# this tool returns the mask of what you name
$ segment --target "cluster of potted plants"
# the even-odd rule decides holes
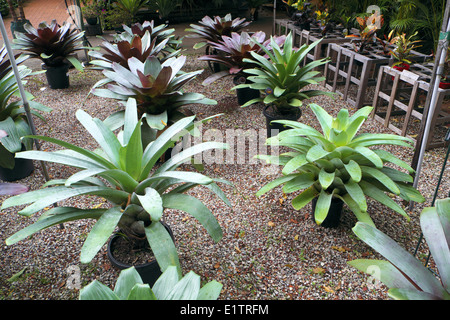
[[[222,285],[213,281],[200,289],[199,277],[191,272],[181,279],[182,271],[171,227],[164,222],[166,209],[175,209],[187,212],[200,222],[215,242],[222,240],[223,232],[213,213],[198,199],[186,192],[198,186],[207,188],[226,204],[231,205],[219,185],[230,183],[198,172],[181,170],[181,165],[200,152],[228,148],[224,143],[204,142],[182,150],[168,158],[161,157],[186,134],[191,134],[199,123],[195,117],[180,113],[180,107],[195,103],[212,104],[217,102],[197,93],[182,91],[183,86],[197,77],[203,70],[189,72],[183,71],[186,58],[182,55],[173,32],[152,22],[125,27],[115,43],[103,42],[101,51],[91,51],[93,69],[101,70],[105,78],[92,87],[92,94],[119,100],[125,108],[102,121],[79,109],[75,116],[100,148],[93,151],[47,136],[31,136],[26,130],[17,134],[20,138],[41,140],[61,146],[65,151],[15,151],[15,159],[50,161],[79,169],[67,179],[50,180],[40,189],[19,194],[4,200],[1,209],[20,206],[19,214],[29,216],[60,201],[88,195],[104,198],[109,205],[105,208],[79,208],[67,206],[54,207],[44,212],[40,219],[9,237],[5,243],[11,245],[49,227],[70,221],[82,219],[96,220],[81,249],[80,258],[82,263],[89,263],[106,243],[111,263],[123,269],[114,291],[95,281],[80,292],[80,299],[160,299],[181,298],[185,292],[198,292],[188,298],[217,299]],[[298,121],[304,101],[312,97],[330,93],[306,87],[319,83],[322,79],[314,69],[328,61],[323,59],[303,64],[306,54],[321,41],[295,48],[292,33],[284,37],[267,37],[261,32],[251,34],[231,30],[244,26],[244,20],[227,18],[204,19],[203,28],[191,27],[207,38],[206,43],[218,53],[204,56],[200,59],[220,63],[228,69],[213,74],[206,80],[205,86],[223,76],[241,77],[234,89],[253,89],[258,96],[242,104],[264,103],[272,118],[268,118],[268,144],[276,144],[292,150],[278,156],[258,156],[268,162],[283,166],[282,174],[257,192],[259,196],[282,184],[284,193],[300,192],[292,201],[293,209],[300,210],[312,201],[314,221],[319,225],[333,227],[339,222],[339,216],[344,204],[352,211],[361,223],[375,227],[368,211],[367,196],[409,219],[408,215],[390,196],[395,195],[407,201],[424,202],[424,197],[411,185],[413,169],[394,155],[374,146],[391,144],[412,147],[411,139],[397,135],[357,133],[371,111],[370,107],[361,108],[352,115],[345,108],[334,118],[318,105],[310,105],[321,127],[321,132]],[[75,49],[79,37],[53,22],[50,26],[42,23],[37,29],[26,26],[28,33],[19,36],[16,45],[32,57],[48,60],[74,60],[66,54]],[[152,262],[134,266],[116,260],[113,248],[119,239],[125,239],[132,248],[150,249],[155,257]],[[69,35],[61,54],[37,50],[49,33],[60,40]],[[13,86],[10,73],[1,73],[3,83]],[[9,138],[0,130],[0,141],[6,146]],[[448,203],[439,204],[438,211],[448,212]],[[14,136],[10,126],[0,127],[9,135]],[[333,216],[335,204],[339,208],[337,217]],[[34,104],[40,112],[50,110]],[[11,110],[8,104],[6,98],[3,109]],[[392,164],[407,171],[394,170]],[[230,34],[224,34],[226,24]],[[53,42],[44,42],[50,48]],[[152,270],[149,276],[144,270]],[[28,71],[22,68],[25,77]]]

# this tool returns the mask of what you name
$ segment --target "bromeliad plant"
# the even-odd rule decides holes
[[[161,222],[165,208],[181,210],[193,215],[205,228],[214,241],[219,241],[222,237],[222,229],[211,212],[199,199],[184,193],[197,185],[205,186],[216,194],[229,206],[228,201],[213,179],[196,172],[177,170],[179,166],[197,154],[206,150],[226,148],[224,143],[206,142],[192,146],[173,156],[163,164],[155,168],[158,159],[182,136],[194,128],[194,117],[183,118],[171,126],[143,149],[141,139],[141,127],[142,121],[137,119],[136,102],[130,98],[126,108],[124,129],[116,136],[101,120],[91,118],[85,111],[77,110],[76,117],[100,146],[99,150],[91,151],[54,138],[40,136],[32,137],[56,144],[66,149],[52,152],[36,151],[27,151],[19,153],[15,157],[54,162],[81,169],[67,179],[49,181],[40,189],[6,199],[2,205],[2,209],[22,205],[29,205],[18,211],[20,215],[29,216],[57,202],[79,196],[90,195],[104,198],[111,204],[109,208],[84,209],[75,207],[58,206],[43,213],[38,221],[12,235],[5,242],[11,245],[43,229],[69,221],[84,219],[93,219],[97,220],[82,246],[80,257],[82,263],[90,262],[117,227],[131,240],[147,239],[162,271],[173,264],[181,271],[176,248],[170,235]]]
[[[27,54],[32,58],[40,59],[47,67],[57,67],[63,65],[68,61],[79,70],[83,70],[82,65],[74,55],[78,51],[83,49],[82,42],[83,32],[79,32],[75,29],[71,29],[71,23],[64,22],[61,27],[54,19],[49,25],[46,21],[39,23],[38,28],[34,28],[31,24],[25,24],[24,27],[26,31],[25,33],[16,32],[16,39],[14,39],[14,49],[20,50]]]
[[[373,41],[374,36],[376,32],[383,24],[384,20],[382,15],[374,14],[374,15],[363,17],[357,17],[355,18],[359,25],[360,31],[358,35],[351,34],[346,36],[346,38],[353,38],[351,42],[355,51],[359,53],[363,53],[370,45]]]
[[[284,46],[281,48],[273,37],[270,40],[270,48],[267,47],[267,43],[261,45],[262,50],[266,57],[259,53],[250,52],[252,59],[245,58],[244,61],[256,67],[252,69],[245,69],[244,72],[251,75],[247,77],[250,83],[238,85],[233,89],[246,88],[261,90],[265,95],[247,102],[243,107],[250,105],[256,102],[262,102],[267,105],[273,105],[275,113],[281,115],[290,114],[293,110],[302,107],[302,100],[304,100],[318,95],[329,94],[328,92],[313,89],[309,90],[301,90],[311,84],[317,84],[324,79],[317,75],[321,72],[313,70],[316,68],[327,63],[326,59],[315,60],[302,66],[303,62],[307,55],[320,41],[319,40],[309,45],[305,44],[298,49],[294,48],[293,41],[293,34],[289,33],[284,42]]]
[[[275,43],[279,46],[283,44],[285,40],[285,36],[274,37],[266,40],[266,35],[263,31],[259,31],[250,35],[248,32],[232,33],[231,37],[226,36],[222,36],[222,40],[220,40],[216,43],[208,42],[211,47],[217,51],[217,55],[207,55],[199,57],[199,60],[215,62],[219,63],[230,69],[214,73],[203,81],[203,85],[208,85],[217,80],[226,76],[233,76],[238,79],[234,83],[245,83],[246,77],[242,71],[247,68],[253,67],[253,61],[247,59],[252,57],[252,55],[261,55],[265,54],[265,47],[270,50],[270,43]]]
[[[217,43],[222,40],[222,36],[226,36],[230,37],[232,33],[240,33],[242,29],[248,26],[251,22],[246,20],[245,18],[238,18],[232,19],[231,14],[228,14],[223,17],[217,16],[212,17],[206,16],[200,21],[199,20],[198,25],[192,23],[185,31],[192,32],[186,36],[189,38],[199,38],[204,41],[199,42],[194,45],[194,49],[198,49],[207,46],[206,54],[210,54],[208,48],[209,48],[208,43]]]
[[[412,147],[412,141],[408,138],[390,134],[378,134],[362,133],[357,135],[358,130],[371,112],[372,107],[363,107],[350,116],[347,109],[341,109],[335,119],[321,107],[315,104],[309,105],[321,125],[322,133],[307,125],[296,121],[279,120],[274,122],[280,123],[292,129],[280,132],[277,136],[268,139],[267,144],[276,144],[293,150],[278,156],[259,155],[259,158],[271,163],[283,166],[281,177],[277,178],[260,189],[257,193],[257,197],[284,183],[283,193],[290,193],[305,189],[291,201],[294,209],[299,210],[317,197],[317,202],[314,214],[316,223],[320,225],[327,217],[332,198],[341,199],[355,215],[359,221],[374,225],[372,220],[367,211],[368,207],[366,197],[370,197],[400,214],[409,220],[409,217],[402,207],[386,193],[396,195],[407,201],[422,202],[426,199],[415,189],[409,185],[413,180],[411,175],[414,171],[410,166],[390,153],[382,149],[372,149],[378,145],[398,145],[406,147]],[[407,173],[391,168],[390,163],[407,170]]]
[[[158,279],[151,289],[148,284],[144,284],[139,274],[134,267],[129,268],[121,271],[113,290],[96,280],[80,290],[79,300],[217,300],[220,294],[223,285],[214,280],[207,283],[202,287],[200,287],[200,276],[191,271],[181,278],[177,271],[175,266],[169,266]]]
[[[391,298],[398,300],[450,300],[450,217],[450,198],[436,200],[435,207],[425,207],[420,216],[420,223],[423,234],[439,272],[439,279],[419,260],[412,255],[392,239],[380,231],[364,223],[358,222],[352,230],[358,237],[382,255],[386,260],[359,259],[348,262],[352,266],[363,272],[371,273],[374,278],[389,287],[388,294]]]
[[[112,71],[104,69],[103,74],[114,83],[108,85],[106,89],[95,88],[90,91],[94,94],[98,96],[116,99],[124,103],[130,98],[135,99],[137,103],[138,117],[140,118],[145,114],[146,119],[149,126],[161,131],[168,124],[172,123],[185,116],[179,110],[180,107],[192,104],[217,104],[215,100],[207,99],[204,95],[196,93],[187,93],[182,91],[182,87],[187,83],[191,81],[199,74],[204,71],[182,72],[181,70],[186,60],[186,56],[173,57],[161,63],[159,59],[153,56],[149,56],[143,63],[134,57],[128,59],[129,70],[117,63],[112,63]]]

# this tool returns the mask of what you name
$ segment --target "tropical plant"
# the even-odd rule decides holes
[[[408,37],[405,33],[396,35],[390,42],[390,44],[394,45],[396,49],[389,49],[390,54],[395,60],[393,66],[401,65],[406,64],[411,64],[412,62],[410,59],[415,55],[410,52],[420,46],[416,45],[421,40],[412,40],[412,38],[416,36],[418,32],[416,32]],[[393,30],[391,31],[388,37],[392,37]]]
[[[83,6],[81,8],[82,13],[84,18],[96,18],[102,13],[101,8],[102,8],[96,0],[89,1],[83,0],[85,1],[82,1]]]
[[[131,17],[135,18],[136,15],[139,10],[148,4],[149,0],[117,0],[116,4],[119,8],[128,13]]]
[[[306,90],[301,90],[311,84],[317,84],[324,79],[318,76],[320,72],[313,70],[326,63],[326,59],[315,60],[302,66],[302,64],[307,55],[321,40],[316,41],[308,45],[304,44],[298,49],[294,48],[292,33],[289,33],[285,39],[283,48],[279,47],[273,36],[270,40],[270,48],[265,44],[260,45],[261,50],[268,56],[266,57],[259,53],[250,52],[252,59],[244,58],[244,62],[251,64],[255,68],[251,69],[244,69],[244,72],[251,75],[248,79],[250,83],[238,85],[233,89],[243,88],[247,87],[263,91],[267,95],[248,101],[243,107],[250,105],[256,102],[260,102],[273,105],[275,112],[282,115],[291,113],[293,109],[298,108],[302,106],[302,100],[310,98],[315,96],[330,93],[323,91],[314,89]]]
[[[415,189],[409,185],[413,180],[411,175],[414,171],[408,164],[383,149],[371,149],[377,145],[397,145],[407,147],[412,147],[412,142],[409,138],[390,134],[378,134],[364,133],[357,135],[359,129],[372,110],[372,107],[363,107],[350,116],[347,109],[341,109],[335,119],[322,108],[316,104],[309,104],[322,129],[322,133],[307,125],[296,121],[278,120],[273,122],[280,123],[290,128],[267,140],[267,144],[274,144],[287,147],[294,150],[277,156],[260,155],[259,158],[271,163],[283,166],[282,175],[261,188],[255,195],[259,196],[284,183],[283,193],[290,193],[305,189],[291,201],[294,209],[299,210],[311,201],[317,197],[317,202],[314,214],[316,223],[320,225],[327,216],[332,198],[341,199],[355,215],[359,221],[374,225],[372,220],[367,211],[368,207],[366,197],[370,197],[400,214],[409,220],[409,216],[399,204],[386,193],[393,194],[407,201],[424,202],[424,197]],[[391,168],[391,163],[407,170],[407,173]]]
[[[252,52],[255,54],[264,54],[264,47],[268,47],[270,51],[269,43],[271,39],[266,39],[266,35],[262,30],[251,34],[244,32],[239,33],[233,32],[230,37],[226,36],[222,36],[222,40],[220,40],[216,43],[212,42],[207,43],[218,53],[211,55],[205,55],[198,58],[199,60],[215,62],[219,63],[229,68],[228,70],[221,71],[213,74],[204,80],[202,84],[207,85],[217,80],[226,76],[231,76],[243,78],[239,83],[244,83],[246,78],[242,71],[253,66],[253,61],[245,60],[252,57]],[[285,41],[285,36],[274,37],[273,43],[280,45]]]
[[[161,42],[166,42],[166,45],[161,49],[162,57],[159,59],[166,59],[173,56],[179,55],[182,50],[181,48],[182,42],[182,38],[175,35],[175,28],[166,28],[169,26],[166,24],[162,24],[155,26],[153,20],[151,21],[144,21],[142,24],[138,22],[131,25],[130,27],[126,25],[123,26],[124,31],[113,36],[114,42],[119,42],[123,40],[132,41],[133,37],[138,36],[143,37],[147,31],[150,33],[151,40],[155,40],[155,46],[158,46]]]
[[[194,216],[205,228],[214,241],[219,241],[222,237],[222,229],[209,209],[198,199],[183,192],[201,184],[214,192],[229,206],[228,201],[213,179],[196,172],[177,170],[179,166],[195,155],[206,150],[226,148],[225,144],[213,142],[201,143],[190,147],[173,156],[163,164],[155,168],[158,159],[183,135],[195,129],[194,116],[182,119],[171,126],[144,148],[141,141],[141,120],[137,118],[136,101],[129,99],[125,113],[125,121],[123,129],[117,136],[99,119],[94,119],[81,109],[76,112],[76,117],[102,149],[91,151],[54,138],[42,136],[32,137],[56,144],[66,149],[52,152],[38,151],[28,151],[17,153],[15,157],[54,162],[81,169],[66,179],[51,180],[45,184],[43,188],[9,198],[3,202],[2,209],[15,206],[26,205],[18,213],[24,216],[29,216],[57,202],[79,196],[88,195],[101,197],[110,202],[109,208],[79,208],[60,205],[44,212],[38,221],[10,236],[6,241],[9,246],[43,229],[69,221],[84,219],[93,219],[97,220],[87,237],[81,249],[80,259],[82,263],[89,263],[105,243],[117,227],[132,241],[146,239],[162,271],[172,264],[181,272],[177,251],[173,240],[161,222],[165,208],[182,210]]]
[[[0,166],[8,169],[12,169],[15,163],[14,154],[22,149],[23,145],[27,150],[32,149],[32,140],[28,139],[20,139],[24,136],[31,134],[31,131],[25,109],[24,109],[22,100],[16,100],[11,102],[11,97],[19,95],[19,90],[15,75],[12,69],[10,60],[6,59],[7,51],[4,45],[0,50],[0,128],[8,133],[8,136],[1,137],[0,150]],[[15,59],[19,71],[18,76],[25,85],[25,79],[32,74],[32,70],[24,65],[20,65],[29,57],[22,54],[16,54]],[[51,108],[46,107],[35,101],[33,96],[27,92],[28,104],[29,104],[31,113],[42,120],[45,120],[39,112],[50,112]]]
[[[358,222],[352,230],[359,238],[382,255],[386,260],[359,259],[348,262],[352,266],[363,272],[371,273],[373,278],[389,287],[388,294],[391,298],[399,300],[450,300],[450,237],[450,198],[436,200],[435,206],[424,208],[420,216],[420,223],[423,235],[426,240],[439,272],[439,278],[434,275],[423,263],[412,255],[391,238],[367,224]]]
[[[191,271],[181,278],[175,266],[169,266],[158,279],[151,289],[148,284],[144,284],[138,272],[132,267],[121,271],[117,280],[114,290],[111,289],[97,280],[95,280],[80,290],[79,300],[216,300],[219,296],[223,285],[214,280],[207,283],[202,287],[200,287],[200,276]]]
[[[252,22],[247,20],[244,18],[238,18],[232,19],[232,14],[228,14],[223,17],[217,16],[212,17],[206,16],[200,21],[199,20],[198,25],[192,24],[184,31],[192,32],[185,37],[192,38],[199,38],[204,41],[198,42],[194,45],[194,49],[198,49],[207,45],[208,42],[217,43],[222,40],[222,36],[226,36],[230,37],[232,33],[240,33],[242,29],[248,26]]]
[[[355,18],[359,25],[360,30],[359,35],[351,34],[346,36],[346,38],[354,38],[350,41],[353,45],[355,51],[359,53],[363,53],[366,48],[373,42],[373,38],[375,34],[379,27],[383,25],[384,20],[382,15],[374,14],[374,15],[362,17],[357,16]]]
[[[172,123],[184,116],[179,110],[180,107],[192,104],[216,104],[216,101],[206,98],[203,94],[182,92],[182,87],[193,79],[204,70],[189,72],[180,72],[186,60],[186,56],[174,57],[169,59],[161,63],[157,57],[149,56],[143,63],[134,57],[128,59],[129,70],[116,63],[112,63],[112,71],[104,69],[103,74],[115,84],[108,84],[107,89],[95,88],[90,91],[95,95],[110,98],[117,99],[124,103],[130,98],[134,98],[137,102],[138,108],[138,117],[140,118],[145,114],[147,122],[151,127],[161,130],[168,124]]]
[[[79,70],[83,70],[82,65],[74,55],[78,51],[83,49],[82,42],[83,32],[79,32],[75,29],[71,29],[71,23],[64,22],[62,26],[57,25],[56,20],[52,20],[50,25],[45,21],[40,23],[36,29],[29,23],[24,25],[25,33],[15,32],[16,37],[13,41],[14,45],[14,49],[20,50],[27,54],[32,58],[40,59],[43,63],[49,67],[56,67],[64,64],[68,61]]]
[[[134,19],[132,15],[129,12],[118,6],[113,6],[111,4],[105,14],[105,24],[107,28],[112,29],[118,29],[123,28],[124,25],[128,25],[132,23]]]

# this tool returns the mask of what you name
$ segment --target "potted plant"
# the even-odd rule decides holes
[[[374,36],[376,32],[381,26],[384,22],[382,15],[375,14],[374,16],[356,17],[355,18],[359,25],[360,30],[359,35],[355,34],[350,34],[345,37],[348,38],[353,38],[351,42],[355,51],[360,54],[366,54],[367,49],[370,49],[370,45],[374,43]]]
[[[25,33],[16,32],[16,39],[14,39],[14,49],[21,50],[26,53],[32,58],[36,58],[42,61],[42,68],[46,71],[47,81],[51,89],[61,89],[69,87],[69,74],[68,76],[69,63],[82,72],[83,67],[76,57],[76,52],[83,49],[82,42],[83,32],[79,32],[75,29],[71,29],[71,24],[66,22],[61,26],[57,24],[56,20],[52,20],[51,25],[46,22],[41,22],[36,29],[30,24],[24,24]]]
[[[22,137],[31,134],[31,131],[23,104],[21,100],[11,101],[11,96],[19,96],[19,90],[15,76],[9,59],[5,59],[7,52],[6,47],[1,47],[0,52],[0,129],[7,132],[9,135],[0,137],[0,180],[9,181],[13,181],[21,179],[30,175],[34,171],[34,166],[32,161],[25,159],[15,159],[15,153],[24,150],[28,150],[32,149],[33,144],[31,139],[22,139]],[[18,65],[19,77],[25,84],[25,78],[32,74],[32,70],[25,65],[21,65],[29,56],[16,54],[15,58]],[[39,112],[48,112],[52,110],[44,106],[33,100],[33,96],[27,93],[32,114],[43,120],[45,120]]]
[[[81,8],[81,10],[83,17],[89,25],[97,25],[98,23],[98,17],[99,17],[101,13],[101,9],[98,5],[96,0],[83,0],[81,1],[83,5]]]
[[[124,103],[131,97],[137,101],[138,118],[144,117],[146,124],[143,135],[144,145],[147,145],[146,139],[154,139],[148,136],[153,135],[160,131],[164,130],[170,125],[186,115],[180,111],[180,108],[192,104],[202,104],[209,105],[216,104],[216,101],[208,98],[201,94],[190,92],[185,92],[182,90],[183,86],[193,80],[199,74],[204,70],[200,70],[189,72],[180,72],[186,60],[186,56],[174,57],[162,62],[155,56],[149,56],[143,63],[134,57],[128,59],[129,70],[117,63],[112,63],[112,71],[104,70],[103,73],[113,83],[109,83],[106,88],[95,88],[90,91],[95,95],[103,97],[116,99]],[[120,111],[111,115],[114,117],[118,115],[123,117],[124,111]]]
[[[123,32],[123,25],[130,25],[133,21],[133,16],[127,11],[120,7],[116,3],[112,3],[114,4],[109,5],[107,10],[105,14],[105,25],[107,29],[114,30],[117,32]]]
[[[292,13],[291,20],[293,20],[295,26],[299,26],[301,30],[305,30],[309,31],[311,27],[311,23],[313,22],[313,14],[310,3],[303,0],[299,0],[291,5],[293,6],[291,7],[295,8],[296,12]]]
[[[270,40],[270,50],[265,43],[261,45],[261,50],[265,53],[267,57],[251,52],[251,59],[244,59],[244,62],[249,63],[255,68],[251,69],[245,69],[244,72],[251,75],[248,77],[249,83],[236,86],[235,89],[250,87],[251,89],[264,91],[264,95],[249,101],[242,106],[244,107],[256,102],[263,102],[266,106],[263,112],[267,120],[267,132],[269,138],[272,134],[272,130],[283,130],[283,127],[271,122],[274,120],[279,119],[297,120],[301,115],[301,108],[303,100],[319,95],[330,93],[315,89],[307,90],[303,90],[307,86],[311,84],[317,84],[324,79],[318,76],[319,71],[314,71],[315,68],[326,63],[326,59],[322,59],[310,62],[302,66],[303,61],[308,53],[321,41],[319,40],[309,45],[305,44],[298,49],[294,48],[293,41],[293,36],[290,32],[285,40],[283,48],[280,47],[272,37]]]
[[[410,220],[404,209],[386,193],[395,195],[407,201],[424,202],[424,198],[416,189],[409,185],[413,180],[411,175],[414,171],[410,166],[387,151],[373,148],[378,145],[398,145],[411,148],[414,144],[409,138],[390,134],[378,134],[362,133],[357,135],[359,129],[372,110],[372,107],[363,107],[350,116],[347,109],[341,109],[335,119],[321,107],[315,104],[309,104],[322,129],[322,133],[307,125],[296,121],[280,120],[278,122],[290,128],[267,140],[268,145],[273,143],[292,149],[292,152],[287,152],[279,156],[258,156],[268,162],[283,166],[282,175],[261,188],[255,195],[259,196],[282,184],[284,194],[304,190],[291,201],[294,209],[299,210],[312,201],[314,201],[312,214],[317,224],[328,227],[336,227],[339,223],[342,205],[344,202],[360,221],[373,225],[374,224],[367,210],[367,196],[377,201]],[[395,164],[398,168],[390,168],[390,164]],[[398,169],[406,169],[407,173]]]
[[[374,279],[383,283],[389,288],[388,293],[389,297],[398,300],[450,300],[450,285],[449,281],[450,275],[449,263],[450,257],[449,249],[450,243],[448,236],[450,232],[450,198],[436,200],[435,206],[423,208],[420,217],[421,229],[439,273],[439,278],[419,260],[392,239],[380,231],[364,223],[358,222],[352,230],[359,238],[388,260],[359,259],[348,262],[348,264],[363,272],[371,274]]]
[[[26,24],[30,24],[30,21],[26,19],[22,5],[22,0],[18,0],[17,2],[17,6],[19,13],[19,18],[17,15],[15,11],[15,7],[12,0],[7,0],[7,1],[12,18],[11,25],[11,32],[14,38],[16,37],[15,32],[24,32],[24,25]]]
[[[25,205],[18,213],[25,216],[29,216],[54,203],[79,196],[88,195],[102,197],[110,203],[106,208],[79,208],[60,205],[47,211],[40,216],[39,220],[10,236],[6,241],[7,245],[11,245],[43,229],[69,221],[83,219],[93,219],[97,220],[87,237],[81,249],[80,258],[81,263],[89,263],[118,227],[121,233],[141,247],[147,241],[161,270],[165,270],[171,265],[175,265],[180,275],[181,269],[175,244],[169,232],[170,227],[163,224],[164,209],[168,208],[185,211],[195,217],[204,227],[215,243],[222,238],[222,229],[212,213],[201,201],[185,192],[199,185],[204,186],[216,194],[228,205],[230,204],[213,179],[197,172],[177,170],[180,166],[192,157],[206,150],[227,148],[225,144],[213,142],[204,142],[185,149],[163,164],[154,167],[162,154],[182,136],[194,129],[194,116],[181,119],[171,126],[144,148],[141,141],[141,128],[142,120],[137,118],[136,101],[129,98],[126,110],[124,127],[117,136],[99,119],[94,119],[81,109],[76,112],[76,117],[100,146],[99,150],[91,151],[54,138],[40,136],[32,137],[56,144],[66,149],[54,152],[36,151],[17,152],[16,157],[60,163],[80,170],[66,179],[48,181],[43,188],[9,198],[4,201],[1,208]],[[140,270],[143,278],[145,270]]]
[[[203,85],[208,85],[219,79],[229,76],[233,76],[233,83],[236,85],[249,82],[243,70],[252,67],[253,61],[245,60],[252,57],[251,53],[258,54],[264,54],[263,46],[269,46],[270,39],[266,39],[266,34],[262,31],[258,31],[251,35],[246,32],[237,33],[233,32],[231,37],[226,36],[222,36],[222,40],[220,40],[216,43],[212,42],[207,42],[211,47],[217,51],[217,55],[206,55],[199,57],[199,60],[215,62],[220,63],[229,69],[215,73],[208,77],[203,81]],[[244,88],[239,87],[237,91],[238,104],[243,105],[248,101],[260,96],[259,90],[253,90],[253,88]],[[273,41],[279,45],[284,42],[285,36],[275,37]]]
[[[222,40],[222,36],[226,36],[230,37],[232,33],[239,33],[252,22],[242,18],[232,18],[231,14],[228,14],[223,17],[215,16],[213,18],[206,16],[197,24],[191,24],[189,28],[185,29],[185,31],[190,32],[186,37],[191,38],[198,38],[203,40],[194,44],[194,49],[199,49],[205,46],[205,54],[208,55],[212,54],[217,55],[218,51],[215,49],[211,49],[211,46],[207,43],[217,43]],[[209,62],[210,71],[217,72],[221,71],[221,64],[216,62],[212,63]]]
[[[80,290],[79,300],[217,300],[220,294],[223,285],[213,280],[200,287],[200,276],[191,271],[181,278],[175,266],[169,266],[162,274],[151,288],[148,283],[143,282],[138,272],[132,267],[121,271],[117,280],[114,290],[111,289],[97,280],[95,280]]]
[[[409,70],[411,62],[410,60],[413,56],[410,51],[420,46],[416,45],[420,40],[413,41],[412,38],[416,36],[417,32],[407,37],[405,33],[396,35],[390,42],[390,44],[394,45],[396,49],[389,49],[391,55],[394,60],[393,68],[400,71],[406,70],[404,69]],[[391,37],[393,31],[391,31],[389,37]]]

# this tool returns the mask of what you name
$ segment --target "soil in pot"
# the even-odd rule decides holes
[[[341,199],[332,197],[332,199],[330,208],[326,218],[325,219],[320,226],[324,227],[325,228],[335,228],[339,226],[340,222],[340,220],[343,208],[343,202]],[[317,201],[317,197],[312,200],[312,209],[311,213],[314,223],[316,223],[315,220],[314,214]]]
[[[61,89],[68,88],[70,84],[69,81],[69,76],[68,72],[69,68],[69,64],[64,64],[60,66],[52,67],[46,66],[48,65],[43,64],[42,67],[43,70],[46,70],[46,75],[47,81],[51,89]]]
[[[120,270],[123,270],[134,266],[140,275],[144,283],[148,283],[151,288],[162,273],[160,268],[146,239],[138,241],[131,241],[125,236],[123,234],[117,233],[109,240],[107,248],[107,254],[108,258],[114,266]],[[169,226],[163,223],[163,224],[168,231],[173,240],[174,239],[172,232]]]
[[[263,113],[266,118],[267,136],[268,138],[274,136],[278,135],[278,133],[284,130],[288,129],[281,124],[275,123],[270,123],[274,120],[289,120],[296,121],[300,118],[302,113],[300,108],[293,108],[291,113],[283,114],[275,112],[275,111],[272,105],[269,105],[264,108]]]

